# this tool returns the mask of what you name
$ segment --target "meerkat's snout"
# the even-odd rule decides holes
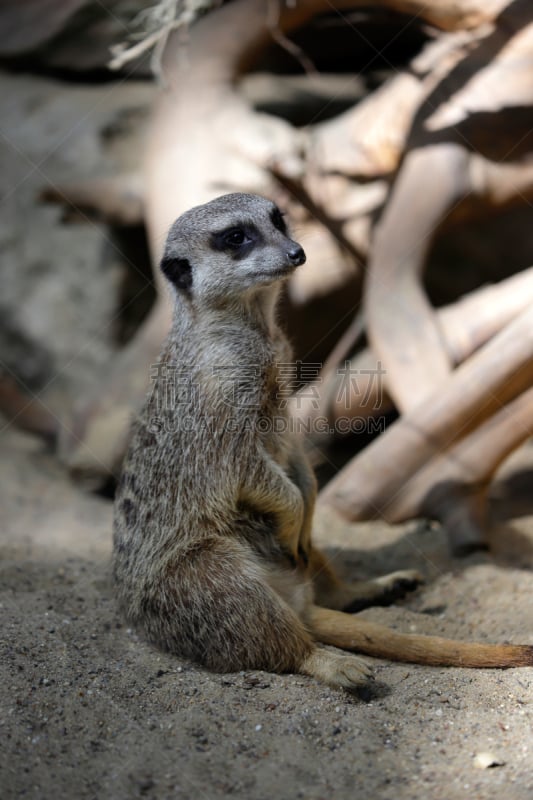
[[[304,264],[306,260],[306,256],[304,250],[298,243],[294,243],[287,252],[287,256],[290,264],[296,267]]]

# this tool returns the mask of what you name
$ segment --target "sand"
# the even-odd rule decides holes
[[[489,670],[443,669],[374,661],[377,687],[367,702],[302,676],[249,672],[214,675],[150,646],[128,627],[115,607],[109,575],[112,502],[75,487],[53,454],[46,452],[39,440],[8,427],[2,432],[0,564],[1,631],[1,798],[158,798],[314,798],[496,799],[529,800],[533,795],[533,669]],[[443,532],[420,523],[392,528],[381,523],[347,525],[324,511],[317,518],[317,537],[350,578],[408,567],[418,567],[426,576],[426,586],[392,608],[367,610],[363,614],[399,629],[470,639],[533,643],[533,518],[523,507],[514,518],[499,523],[492,535],[493,554],[451,559]],[[504,486],[493,505],[499,518],[505,517],[508,500]]]

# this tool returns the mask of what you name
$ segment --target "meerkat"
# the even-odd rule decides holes
[[[170,229],[161,265],[176,299],[173,323],[157,366],[153,388],[134,428],[115,502],[113,571],[117,594],[127,616],[154,644],[218,672],[252,669],[307,674],[336,687],[358,690],[371,680],[371,670],[364,658],[330,649],[328,645],[373,656],[425,664],[494,667],[533,665],[533,647],[522,645],[481,645],[395,632],[346,612],[413,589],[421,580],[416,572],[404,571],[354,585],[342,583],[310,539],[316,491],[315,479],[298,437],[290,431],[288,411],[280,398],[280,369],[291,362],[291,347],[276,320],[276,304],[282,284],[306,258],[301,246],[290,238],[282,213],[271,201],[254,195],[230,194],[185,212]]]

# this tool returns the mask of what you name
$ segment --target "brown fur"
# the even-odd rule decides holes
[[[401,635],[338,610],[383,601],[416,586],[421,578],[410,570],[352,586],[339,582],[323,556],[311,546],[311,524],[317,487],[300,443],[289,430],[289,418],[279,395],[280,366],[290,363],[290,348],[274,317],[280,283],[306,256],[289,237],[278,211],[269,200],[241,193],[222,197],[181,216],[170,230],[162,265],[176,293],[176,307],[172,329],[164,346],[153,389],[135,426],[116,500],[114,543],[114,573],[118,595],[129,619],[158,645],[220,672],[250,668],[307,673],[334,685],[352,689],[367,683],[371,671],[362,659],[325,649],[321,643],[391,659],[466,666],[508,666],[533,664],[533,647],[476,645],[420,636]]]

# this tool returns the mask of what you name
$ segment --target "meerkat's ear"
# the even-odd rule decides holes
[[[188,259],[184,258],[168,257],[163,257],[161,264],[161,269],[165,275],[176,288],[188,292],[192,285],[192,267]]]

